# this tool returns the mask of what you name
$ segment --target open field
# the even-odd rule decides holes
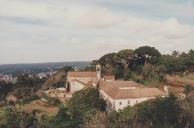
[[[173,77],[168,75],[166,78],[168,83],[169,84],[170,84],[178,86],[184,86],[190,84],[188,85],[194,86],[194,80],[183,78],[179,76],[175,76]]]
[[[23,106],[23,109],[27,112],[32,112],[34,110],[39,110],[43,112],[49,113],[53,114],[51,113],[57,113],[58,111],[58,107],[53,106],[49,105],[43,101],[41,100],[36,100],[32,102]]]

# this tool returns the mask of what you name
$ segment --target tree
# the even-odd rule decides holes
[[[112,72],[117,80],[118,79],[124,78],[124,70],[125,70],[123,66],[118,64],[114,67],[113,66],[113,71]]]
[[[159,64],[162,65],[164,65],[166,69],[167,73],[174,74],[176,72],[181,72],[185,70],[185,68],[183,64],[183,60],[173,56],[169,55],[165,55],[161,56],[161,57],[159,61]]]
[[[70,100],[69,99],[68,106],[68,107],[73,119],[74,118],[77,119],[80,124],[83,123],[84,120],[88,120],[93,117],[96,113],[96,112],[101,111],[101,112],[106,111],[106,102],[101,98],[100,97],[98,90],[93,88],[86,88],[88,89],[81,90],[77,92],[75,92]]]
[[[192,89],[191,85],[186,85],[184,88],[184,93],[186,96],[187,99],[189,95],[192,90]]]
[[[166,70],[164,66],[160,65],[161,66],[156,66],[149,64],[145,64],[147,65],[144,65],[142,73],[142,75],[145,80],[149,80],[154,81],[152,80],[157,80],[161,81],[165,79],[165,74]]]
[[[38,123],[38,120],[35,115],[34,115],[30,113],[26,113],[26,112],[15,109],[14,109],[7,107],[6,110],[5,118],[6,126],[9,128],[27,128],[36,127]]]
[[[124,50],[122,50],[117,53],[114,58],[115,63],[119,65],[123,66],[124,70],[124,75],[125,77],[128,73],[128,70],[130,63],[131,65],[134,58],[134,55],[133,50],[127,49]]]
[[[148,46],[142,46],[144,47],[140,47],[134,51],[136,59],[138,64],[143,65],[147,63],[155,64],[157,63],[159,58],[160,58],[161,54],[160,53],[156,48]]]
[[[114,57],[115,62],[120,64],[123,65],[123,66],[126,70],[133,59],[134,55],[133,50],[127,49],[123,50],[122,50],[117,53]]]
[[[0,101],[1,101],[5,100],[5,96],[6,97],[8,93],[12,91],[14,86],[13,85],[13,84],[8,83],[1,81],[0,82]]]
[[[99,63],[102,67],[102,73],[105,74],[111,74],[113,70],[113,68],[115,65],[114,57],[116,56],[116,53],[109,53],[111,54],[107,54],[101,57],[98,61]]]
[[[178,58],[180,55],[179,51],[173,51],[172,53],[172,57],[173,56]]]
[[[160,66],[156,66],[155,69],[156,75],[156,79],[160,81],[164,81],[166,77],[166,69],[164,65],[158,65]]]
[[[130,80],[132,77],[132,73],[129,68],[126,72],[127,72],[125,76],[124,75],[124,80]]]
[[[72,66],[66,66],[64,67],[63,68],[64,72],[66,72],[66,73],[70,71],[73,71],[74,70]]]
[[[94,115],[94,117],[88,121],[87,120],[84,124],[84,128],[103,128],[108,127],[108,125],[109,119],[108,121],[106,113],[98,112]]]
[[[132,108],[128,107],[121,111],[119,114],[121,122],[120,123],[124,122],[124,123],[133,128],[176,128],[179,126],[180,114],[182,112],[179,104],[177,99],[174,95],[170,95],[169,97],[162,98],[158,98],[147,101],[140,104],[138,104]]]
[[[190,50],[188,54],[187,54],[183,57],[182,58],[182,62],[185,67],[185,69],[186,69],[191,72],[194,71],[194,51],[192,50]]]
[[[150,64],[146,64],[146,66],[145,64],[143,68],[142,75],[144,80],[151,80],[151,81],[155,79],[155,74],[156,76],[155,70],[155,66]]]

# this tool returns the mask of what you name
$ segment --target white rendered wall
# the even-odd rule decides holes
[[[91,81],[97,80],[96,79],[96,77],[69,77],[66,79],[70,82],[74,80],[77,80],[82,82],[86,84]]]
[[[132,107],[137,104],[151,99],[155,97],[141,97],[143,98],[131,99],[118,99],[114,100],[115,104],[115,110],[119,111],[118,110],[120,109],[121,110],[128,106],[131,106]]]
[[[84,88],[84,85],[78,82],[73,81],[71,82],[70,83],[70,87],[71,91],[74,91],[72,92],[77,91],[78,91]]]
[[[128,106],[132,106],[131,107],[137,104],[151,99],[155,97],[146,97],[134,99],[113,99],[102,90],[100,90],[100,93],[104,100],[107,101],[108,105],[109,104],[108,108],[109,107],[108,109],[110,110],[113,109],[117,111],[121,110]]]

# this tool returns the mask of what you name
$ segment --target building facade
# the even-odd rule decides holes
[[[135,83],[136,82],[130,81],[102,81],[100,84],[100,93],[104,100],[107,101],[107,105],[108,105],[107,109],[111,111],[111,110],[115,110],[118,111],[128,106],[133,106],[137,104],[154,98],[160,96],[158,97],[163,97],[167,96],[167,93],[157,88],[144,87],[143,85]]]
[[[96,65],[96,71],[94,72],[80,71],[68,72],[67,79],[68,86],[71,86],[69,87],[71,92],[72,90],[73,92],[78,91],[84,88],[85,87],[91,86],[95,83],[101,79],[101,67],[98,63],[98,65]]]

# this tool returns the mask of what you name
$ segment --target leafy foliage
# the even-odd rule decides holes
[[[135,50],[135,55],[137,58],[137,63],[140,64],[150,63],[153,64],[157,63],[159,58],[161,55],[160,53],[156,48],[148,46],[142,46],[144,47],[139,47],[139,48]]]
[[[63,68],[64,72],[66,72],[66,73],[70,71],[73,71],[74,70],[72,66],[66,66],[64,67]]]
[[[75,118],[78,119],[81,123],[85,118],[86,120],[91,118],[93,114],[94,114],[98,111],[105,111],[106,109],[106,102],[102,99],[100,98],[98,90],[97,90],[93,88],[88,88],[77,92],[73,94],[73,96],[70,100],[68,104],[68,106],[69,110],[72,115],[72,118]]]
[[[145,80],[149,80],[154,81],[152,80],[157,80],[161,81],[165,79],[165,71],[166,71],[165,67],[161,65],[162,66],[156,66],[149,64],[145,64],[147,65],[144,65],[142,73],[142,75]]]
[[[99,113],[95,116],[93,120],[85,124],[88,126],[95,126],[98,124],[99,126],[108,127],[115,127],[120,128],[124,127],[129,128],[192,128],[194,125],[194,121],[193,119],[194,115],[192,111],[193,110],[187,110],[183,108],[181,104],[175,96],[171,95],[169,97],[163,98],[158,98],[147,101],[137,105],[132,108],[131,107],[127,107],[124,109],[118,112],[113,111],[107,115],[102,113],[100,115]]]

